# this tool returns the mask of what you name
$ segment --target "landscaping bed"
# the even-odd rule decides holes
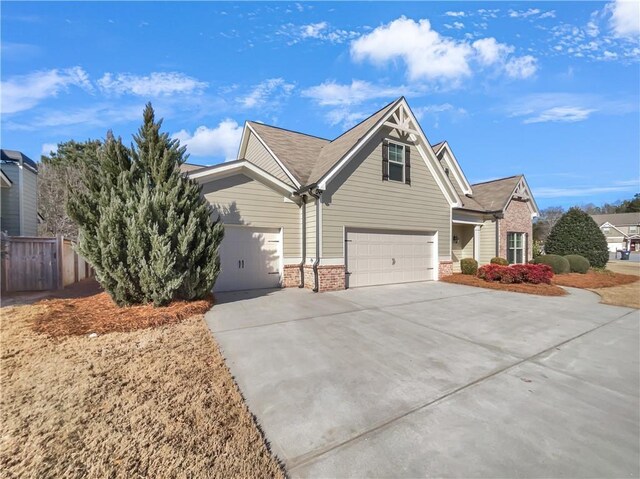
[[[46,299],[37,304],[42,308],[41,313],[33,320],[33,330],[54,337],[59,337],[71,335],[84,335],[92,333],[102,334],[110,332],[126,332],[175,323],[197,314],[202,314],[209,310],[213,304],[213,296],[203,300],[195,301],[175,301],[164,307],[156,308],[151,305],[139,305],[127,307],[118,307],[105,291],[87,297],[70,299],[66,298]]]
[[[605,288],[633,283],[640,280],[640,277],[633,275],[617,273],[606,271],[589,270],[586,274],[574,273],[570,273],[554,276],[552,282],[557,285],[561,286],[572,287],[587,289],[592,289]]]
[[[173,305],[161,314],[145,318],[146,307],[128,308],[116,312],[104,297],[89,296],[82,299],[57,299],[29,305],[2,308],[0,374],[0,435],[0,467],[4,477],[284,477],[283,469],[271,454],[227,367],[221,354],[201,315],[187,317],[205,304]],[[127,332],[113,332],[95,337],[79,336],[83,332],[136,329],[136,325],[146,328]]]
[[[442,281],[450,283],[504,291],[516,292],[546,296],[563,296],[567,292],[558,286],[541,283],[542,284],[518,283],[506,284],[498,282],[492,282],[484,280],[472,275],[467,275],[458,273],[440,278]]]

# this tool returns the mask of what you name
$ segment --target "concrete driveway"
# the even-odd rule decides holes
[[[549,298],[432,282],[365,288],[318,294],[296,289],[218,294],[218,304],[205,316],[238,383],[275,453],[284,461],[292,477],[635,477],[640,475],[640,417],[639,310],[601,305],[597,295],[579,289],[562,298]]]

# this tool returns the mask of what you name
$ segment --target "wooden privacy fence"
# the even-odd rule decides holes
[[[94,275],[91,267],[75,251],[71,240],[66,240],[61,236],[55,237],[8,237],[6,253],[2,261],[2,291],[35,291],[59,289]]]

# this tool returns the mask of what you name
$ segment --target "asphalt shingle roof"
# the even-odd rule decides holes
[[[330,140],[251,121],[247,123],[251,126],[285,166],[296,178],[300,184],[305,185],[315,183],[346,155],[401,99],[400,98],[386,106],[332,141]]]
[[[37,164],[31,159],[19,151],[13,150],[4,149],[0,149],[0,157],[1,161],[6,162],[22,162],[33,170],[37,172],[38,168]]]
[[[607,222],[615,226],[640,225],[640,211],[635,213],[617,213],[613,214],[591,215],[591,216],[598,225],[599,226]]]

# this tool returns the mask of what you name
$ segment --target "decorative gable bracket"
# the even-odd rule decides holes
[[[413,116],[408,113],[403,103],[401,102],[396,109],[384,123],[384,125],[397,131],[399,137],[403,140],[417,143],[421,140],[421,136],[419,132],[419,127],[414,123]]]

